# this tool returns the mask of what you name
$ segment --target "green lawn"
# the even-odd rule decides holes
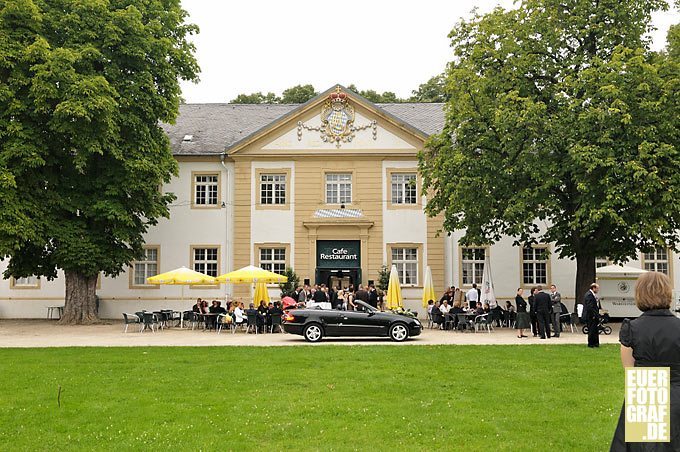
[[[575,450],[594,451],[607,450],[623,397],[623,376],[618,359],[618,346],[604,346],[597,351],[580,346],[313,346],[285,347],[0,349],[0,450],[130,450],[174,448],[178,450],[370,450]],[[57,406],[58,385],[62,385],[61,407]]]

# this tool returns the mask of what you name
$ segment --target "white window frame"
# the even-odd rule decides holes
[[[488,251],[486,247],[461,247],[461,286],[466,287],[471,287],[473,283],[479,285],[483,284],[482,283],[486,254]],[[481,250],[481,256],[478,254]]]
[[[607,258],[596,258],[595,265],[597,270],[597,268],[600,268],[606,266],[611,265],[611,261]]]
[[[395,246],[391,248],[391,264],[396,266],[397,271],[401,285],[405,285],[418,286],[419,282],[419,247],[399,246]],[[413,258],[410,258],[411,253],[407,253],[407,251],[413,251],[415,255]],[[413,274],[408,274],[410,270]]]
[[[259,264],[261,268],[279,274],[285,272],[287,263],[286,258],[286,247],[261,247],[259,250]]]
[[[342,204],[346,205],[352,203],[352,192],[353,174],[344,172],[325,173],[325,192],[326,204]]]
[[[11,278],[11,289],[40,289],[40,278],[34,275],[30,275],[32,276],[17,278]]]
[[[522,246],[520,252],[521,252],[522,286],[538,285],[547,285],[550,279],[549,270],[549,258],[547,246],[539,245],[535,246]],[[538,279],[538,269],[543,267],[544,279]],[[529,259],[525,258],[525,250],[531,250],[531,255]],[[527,280],[528,273],[526,269],[531,268],[531,278]],[[545,253],[544,259],[539,259],[540,255],[537,253]]]
[[[642,257],[644,270],[660,272],[670,276],[670,253],[668,249],[664,248],[657,248],[648,253],[643,253]]]
[[[158,274],[160,266],[160,246],[145,246],[144,251],[145,255],[143,259],[134,261],[131,263],[132,273],[130,285],[132,287],[150,286],[154,287],[158,287],[158,285],[151,285],[146,282],[147,278]],[[143,275],[142,282],[138,282],[138,277],[141,269]],[[151,259],[149,255],[150,250],[155,253],[155,259]],[[155,270],[151,269],[155,266]]]
[[[286,196],[287,182],[285,173],[260,173],[260,189],[259,193],[260,197],[260,204],[268,206],[282,206],[287,204]],[[267,194],[265,196],[265,190]]]
[[[219,275],[219,263],[220,251],[218,246],[195,246],[192,248],[193,270],[211,276],[215,277]],[[214,257],[210,255],[214,250]]]
[[[390,180],[391,198],[392,204],[401,205],[414,205],[418,203],[417,186],[417,173],[394,172],[390,174]]]
[[[213,174],[194,174],[194,191],[193,196],[194,206],[201,207],[214,207],[218,205],[219,201],[219,176],[218,172]]]

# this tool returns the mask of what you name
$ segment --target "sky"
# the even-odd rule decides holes
[[[498,5],[509,8],[514,2],[506,0],[482,0],[472,1],[444,0],[392,1],[348,0],[327,3],[307,0],[269,1],[259,0],[220,1],[216,0],[182,0],[183,7],[190,15],[189,21],[200,26],[200,34],[192,38],[201,70],[199,83],[182,82],[183,97],[187,103],[227,102],[241,93],[272,92],[279,94],[285,89],[294,85],[311,83],[318,91],[323,91],[338,83],[345,85],[354,84],[360,89],[373,89],[379,92],[392,91],[400,97],[408,97],[414,89],[434,75],[441,73],[452,56],[447,35],[459,19],[469,17],[474,6],[481,12],[488,12]],[[653,23],[658,29],[652,36],[654,49],[664,48],[667,27],[680,21],[680,14],[675,11],[654,14]]]

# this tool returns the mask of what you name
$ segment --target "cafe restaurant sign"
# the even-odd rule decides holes
[[[348,240],[319,240],[317,243],[317,268],[324,268],[337,269],[348,268],[360,268],[360,241]]]

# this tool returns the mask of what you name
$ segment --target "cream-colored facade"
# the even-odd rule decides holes
[[[145,277],[183,266],[218,275],[251,264],[277,270],[292,266],[303,282],[334,284],[365,284],[377,280],[382,265],[398,265],[407,306],[422,310],[420,304],[425,268],[430,266],[437,293],[452,285],[465,288],[480,281],[484,256],[489,253],[498,299],[513,299],[516,287],[555,283],[567,299],[573,298],[575,263],[538,250],[523,250],[505,238],[494,246],[471,250],[457,245],[462,232],[441,233],[442,219],[425,216],[426,197],[421,196],[421,182],[417,170],[417,153],[422,149],[429,134],[440,131],[443,117],[442,104],[398,104],[376,105],[338,86],[301,105],[183,105],[176,125],[166,126],[181,172],[162,190],[176,194],[169,220],[163,220],[146,234],[147,259],[135,263],[117,278],[101,277],[98,293],[102,318],[120,318],[121,312],[161,308],[188,309],[196,298],[249,300],[251,287],[225,285],[187,288],[182,292],[177,286],[148,286]],[[63,277],[53,280],[0,280],[0,318],[44,317],[48,306],[63,305]],[[664,269],[675,279],[676,254],[660,252],[629,264]],[[277,286],[269,289],[274,299],[280,295]]]

